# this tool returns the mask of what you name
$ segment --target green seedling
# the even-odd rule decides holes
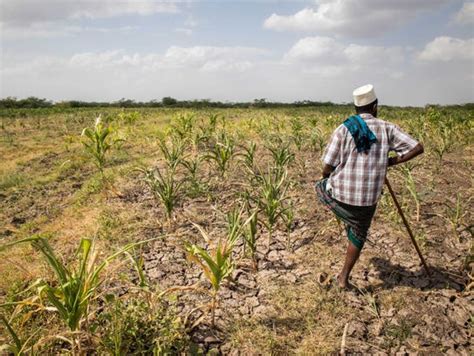
[[[244,163],[247,168],[251,170],[253,170],[254,166],[254,162],[256,149],[256,143],[252,141],[248,147],[244,147],[244,151],[242,155],[244,159]]]
[[[210,153],[205,156],[206,159],[214,161],[216,165],[221,176],[224,176],[228,169],[232,158],[235,154],[235,145],[233,140],[226,134],[222,133],[215,143],[211,149]]]
[[[35,285],[37,287],[40,300],[46,299],[70,330],[73,339],[71,343],[74,349],[76,342],[74,332],[81,329],[82,323],[87,320],[89,313],[89,307],[103,281],[101,274],[105,267],[113,260],[136,246],[149,242],[150,240],[129,244],[117,252],[104,259],[101,263],[97,263],[97,254],[91,239],[82,238],[76,254],[77,262],[77,267],[69,266],[57,257],[47,238],[39,236],[34,236],[7,244],[0,247],[0,251],[12,246],[22,243],[30,243],[35,249],[39,251],[55,274],[56,280],[52,283],[42,280],[37,281]],[[20,306],[39,305],[35,296],[32,300],[26,300],[15,304]],[[2,306],[11,305],[7,303]]]
[[[167,169],[163,175],[158,168],[152,169],[140,168],[136,169],[144,175],[144,181],[148,186],[152,192],[156,200],[160,202],[165,209],[166,215],[169,221],[171,218],[174,210],[181,195],[183,185],[185,180],[179,181],[176,179],[174,169]]]
[[[212,248],[212,242],[208,234],[198,224],[193,224],[199,231],[208,246],[208,250],[197,245],[188,243],[185,246],[187,253],[188,260],[198,265],[202,270],[205,276],[210,283],[212,288],[211,295],[211,305],[210,305],[212,325],[215,325],[215,312],[218,301],[218,293],[221,287],[222,283],[226,278],[230,277],[234,268],[234,263],[232,259],[232,254],[235,244],[240,236],[244,233],[245,226],[249,223],[250,219],[242,223],[242,210],[238,211],[234,210],[227,216],[228,223],[227,234],[224,239],[219,239],[216,246]]]
[[[270,146],[268,148],[271,153],[274,163],[277,169],[282,169],[287,166],[293,161],[295,157],[293,153],[291,151],[289,147],[289,144],[279,144],[281,145],[272,146],[274,147]]]
[[[258,205],[265,218],[263,222],[268,231],[268,251],[270,248],[271,240],[274,227],[279,219],[284,213],[284,202],[288,199],[286,193],[289,187],[289,183],[287,180],[287,170],[275,169],[276,170],[269,169],[266,174],[258,174],[256,177],[258,184],[258,197],[257,199]]]
[[[172,136],[171,144],[166,143],[165,139],[161,138],[158,141],[158,146],[163,156],[168,167],[174,172],[180,163],[181,164],[183,160],[186,147],[185,143],[182,139],[178,138],[177,139]]]
[[[94,129],[86,128],[82,131],[83,140],[82,141],[86,153],[90,155],[94,163],[97,167],[102,175],[106,162],[106,156],[113,146],[124,139],[113,139],[112,136],[113,131],[110,126],[105,126],[101,121],[101,116],[99,115],[96,120]]]

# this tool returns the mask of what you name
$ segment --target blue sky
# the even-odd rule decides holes
[[[441,0],[397,0],[237,1],[77,0],[0,0],[0,33],[1,39],[0,96],[37,96],[55,100],[117,100],[124,97],[139,100],[161,99],[164,95],[183,99],[205,99],[243,101],[264,98],[281,101],[312,100],[350,101],[353,87],[369,83],[374,84],[381,103],[400,105],[450,104],[474,102],[474,5],[473,1]]]

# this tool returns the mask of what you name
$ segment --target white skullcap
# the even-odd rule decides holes
[[[377,99],[374,89],[373,85],[369,84],[359,87],[353,91],[353,95],[354,101],[355,106],[359,107],[367,105],[373,102]]]

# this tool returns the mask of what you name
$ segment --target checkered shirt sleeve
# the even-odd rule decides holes
[[[343,146],[343,141],[344,137],[343,132],[344,125],[340,125],[334,132],[326,149],[322,159],[324,163],[333,167],[337,167],[340,162],[341,150]]]
[[[390,144],[390,150],[395,152],[400,155],[405,155],[415,147],[418,143],[416,140],[400,129],[400,127],[396,125],[392,125],[391,130],[389,146]]]

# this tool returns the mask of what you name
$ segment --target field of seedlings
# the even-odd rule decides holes
[[[308,354],[425,352],[470,355],[474,350],[471,342],[474,324],[473,169],[474,110],[470,107],[380,108],[379,117],[394,122],[424,144],[425,153],[412,161],[389,169],[388,176],[433,274],[427,276],[387,190],[383,193],[365,247],[351,277],[356,290],[343,291],[330,287],[328,280],[342,268],[347,244],[344,228],[317,200],[313,186],[321,176],[321,156],[333,130],[353,113],[350,105],[309,108],[198,109],[192,110],[165,108],[130,109],[102,108],[73,109],[65,108],[2,110],[0,116],[0,354],[146,355],[179,354]]]

